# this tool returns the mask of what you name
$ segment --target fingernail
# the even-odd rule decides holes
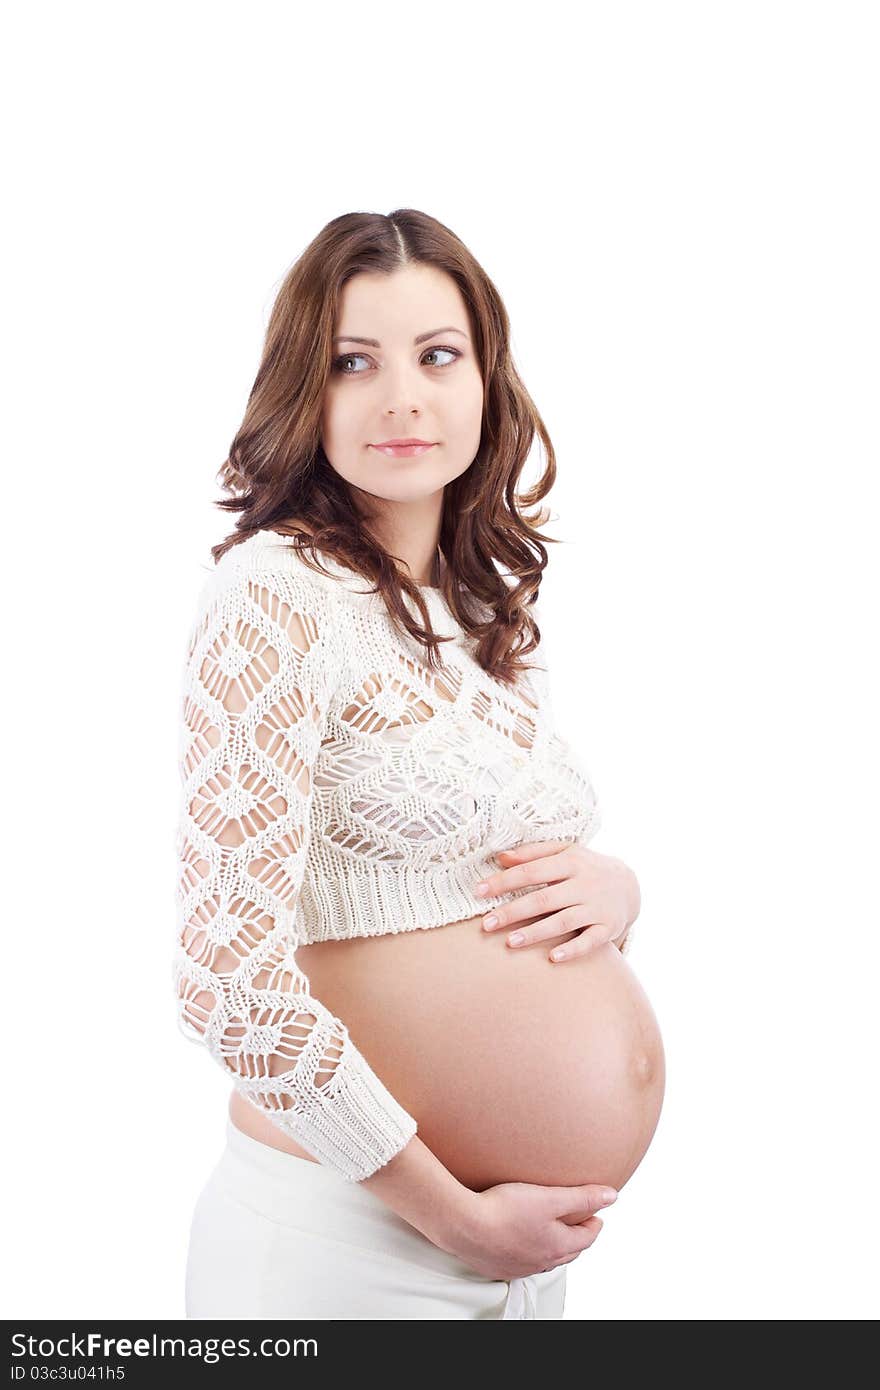
[[[523,934],[520,932],[514,932],[509,936],[508,940],[511,945],[519,945],[523,940]]]
[[[475,891],[476,895],[481,896],[485,896],[488,890],[488,886],[486,882],[480,883],[476,886]]]
[[[496,915],[489,915],[484,920],[483,925],[487,929],[497,925],[498,919]]]
[[[617,1192],[611,1189],[605,1189],[603,1192],[603,1201],[607,1204],[611,1204],[616,1200],[618,1195]]]

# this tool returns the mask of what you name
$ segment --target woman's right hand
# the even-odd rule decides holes
[[[444,1247],[478,1272],[493,1279],[509,1280],[542,1272],[573,1261],[584,1250],[592,1246],[604,1223],[595,1213],[617,1199],[613,1189],[601,1184],[566,1186],[547,1186],[518,1182],[506,1182],[472,1194],[467,1220],[459,1226],[454,1235],[447,1234]]]

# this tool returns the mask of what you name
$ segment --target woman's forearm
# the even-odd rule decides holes
[[[374,1173],[359,1183],[373,1192],[389,1207],[436,1245],[449,1250],[460,1235],[471,1228],[478,1195],[456,1179],[416,1133],[401,1151]]]

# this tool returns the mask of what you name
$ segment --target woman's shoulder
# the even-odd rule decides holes
[[[270,632],[273,626],[290,636],[297,650],[308,650],[319,636],[321,663],[334,672],[343,664],[351,650],[355,600],[345,593],[343,581],[333,573],[325,574],[307,564],[290,540],[272,530],[260,529],[229,546],[207,572],[198,591],[186,646],[187,663],[199,662],[204,649],[223,649],[243,641],[241,661],[253,643]],[[234,667],[238,657],[230,654],[227,659]],[[318,552],[322,564],[328,558]]]
[[[302,605],[312,605],[342,623],[360,607],[376,604],[376,597],[365,578],[340,563],[321,550],[301,552],[290,534],[266,528],[254,532],[225,550],[208,577],[203,590],[203,599],[225,592],[247,588],[258,575],[267,588]],[[304,534],[312,534],[302,527]]]

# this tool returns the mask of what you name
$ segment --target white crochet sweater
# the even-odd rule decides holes
[[[395,630],[380,595],[370,593],[368,581],[322,554],[329,577],[314,572],[278,533],[263,530],[225,553],[204,584],[187,645],[181,688],[179,763],[183,789],[177,837],[178,905],[172,972],[180,1031],[212,1054],[245,1098],[294,1140],[349,1181],[363,1180],[392,1158],[416,1134],[417,1122],[393,1097],[352,1041],[345,1026],[312,993],[294,954],[300,944],[431,928],[479,914],[531,888],[494,898],[475,897],[474,886],[501,866],[492,856],[519,843],[551,838],[586,843],[600,826],[600,814],[588,774],[553,726],[546,669],[530,670],[514,692],[488,676],[472,655],[473,641],[455,622],[438,589],[423,588],[435,633],[456,638],[440,647],[445,672],[432,674],[422,645]],[[541,646],[525,660],[541,663]]]

